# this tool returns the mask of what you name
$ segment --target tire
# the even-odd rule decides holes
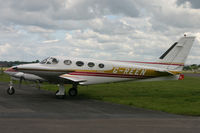
[[[68,92],[69,96],[73,97],[77,96],[78,92],[76,88],[71,88],[71,90],[70,88]]]
[[[7,89],[7,93],[10,95],[13,95],[15,92],[14,86],[13,88],[12,86]]]

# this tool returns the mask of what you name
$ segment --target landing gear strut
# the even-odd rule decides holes
[[[56,91],[56,98],[60,99],[64,99],[66,95],[65,90],[65,88],[63,84],[59,84],[59,89],[60,90]]]
[[[11,79],[9,86],[8,90],[7,88],[7,92],[9,95],[13,95],[15,93],[15,89],[14,89],[12,80]]]

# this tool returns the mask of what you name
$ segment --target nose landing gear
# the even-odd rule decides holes
[[[9,95],[13,95],[15,92],[15,90],[13,86],[13,82],[11,80],[10,82],[8,90],[7,88],[7,92]]]
[[[10,95],[13,95],[15,92],[15,90],[13,86],[11,86],[7,89],[7,93]]]

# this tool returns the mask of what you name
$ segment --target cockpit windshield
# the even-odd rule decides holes
[[[40,64],[57,64],[58,62],[59,61],[55,58],[53,57],[49,57],[40,62]]]
[[[47,60],[49,57],[45,59],[40,62],[40,64],[46,64]]]

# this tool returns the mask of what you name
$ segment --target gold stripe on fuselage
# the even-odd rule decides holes
[[[110,70],[75,70],[75,72],[85,72],[98,73],[113,74],[129,75],[143,76],[156,77],[163,76],[172,75],[176,75],[182,73],[179,71],[167,71],[169,72],[165,71],[167,72],[163,71],[163,72],[151,69],[139,68],[135,68],[119,67],[114,67]]]

